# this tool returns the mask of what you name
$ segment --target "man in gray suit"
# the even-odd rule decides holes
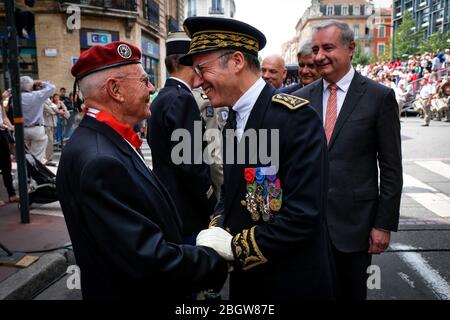
[[[329,20],[314,27],[312,39],[312,46],[314,62],[322,78],[295,92],[293,94],[308,100],[323,120],[328,144],[330,171],[327,216],[327,223],[332,243],[337,272],[338,288],[338,299],[365,299],[367,294],[367,269],[371,262],[371,255],[383,253],[389,246],[391,231],[397,231],[402,187],[402,170],[400,128],[397,104],[393,90],[378,84],[356,73],[352,66],[351,62],[355,47],[353,32],[345,23]]]

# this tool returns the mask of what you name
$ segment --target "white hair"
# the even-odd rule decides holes
[[[28,76],[24,76],[20,77],[20,88],[21,92],[28,92],[33,90],[33,86],[34,82],[32,78]]]
[[[78,85],[81,92],[84,98],[84,99],[91,98],[93,95],[100,96],[104,93],[104,86],[108,78],[113,77],[118,77],[127,76],[121,71],[121,67],[118,68],[112,68],[96,72],[85,77],[80,80]]]

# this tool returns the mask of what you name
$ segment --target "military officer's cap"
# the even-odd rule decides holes
[[[191,39],[187,36],[185,32],[181,31],[170,33],[169,33],[168,37],[166,41],[166,52],[167,56],[177,54],[181,54],[186,55],[189,51]]]
[[[266,43],[266,39],[263,33],[249,24],[234,19],[214,17],[191,17],[186,19],[183,25],[187,34],[191,39],[189,53],[181,58],[180,62],[185,65],[192,65],[192,58],[194,54],[226,49],[240,51],[253,55],[257,57],[260,50],[263,49]]]

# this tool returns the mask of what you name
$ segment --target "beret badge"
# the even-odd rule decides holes
[[[117,47],[117,51],[120,57],[125,58],[123,59],[128,59],[132,56],[132,52],[129,46],[125,44],[122,44]]]

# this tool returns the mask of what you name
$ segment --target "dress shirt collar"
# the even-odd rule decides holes
[[[355,71],[353,67],[350,67],[350,69],[345,76],[340,79],[336,84],[339,90],[344,91],[342,92],[347,93],[348,89],[349,89],[350,85],[355,73]],[[328,90],[328,86],[330,85],[330,82],[329,82],[324,79],[323,80],[323,92],[327,92],[325,91]]]
[[[262,91],[267,83],[261,78],[259,78],[240,98],[235,104],[232,109],[237,112],[237,116],[239,120],[244,120],[248,116]]]
[[[182,83],[183,84],[191,91],[192,94],[193,92],[191,86],[190,86],[184,81],[178,78],[174,77],[170,77],[169,79],[172,79]]]

